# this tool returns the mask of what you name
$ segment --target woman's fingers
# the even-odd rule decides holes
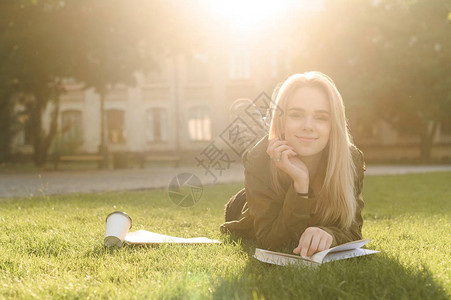
[[[292,251],[296,254],[299,254],[301,251],[305,242],[306,242],[306,236],[307,230],[301,235],[300,240],[298,245],[299,246]],[[308,242],[308,246],[310,243],[311,242]]]
[[[305,259],[308,250],[310,246],[313,236],[311,231],[310,230],[306,230],[301,236],[299,244],[297,248],[295,250],[294,248],[294,253],[298,254],[300,253],[302,257],[304,257]]]
[[[288,146],[288,142],[287,141],[283,141],[276,139],[272,140],[271,140],[269,145],[268,146],[267,151],[266,151],[269,156],[276,161],[280,161],[282,152],[285,150],[290,149],[292,149],[292,147]]]
[[[304,258],[308,257],[307,256],[307,253],[310,247],[311,242],[313,237],[310,233],[306,239],[305,239],[301,245],[301,250],[300,255]]]
[[[313,255],[314,253],[318,251],[318,249],[320,242],[323,238],[321,235],[314,235],[312,238],[312,240],[310,246],[307,251],[307,256],[309,257]]]
[[[328,234],[328,238],[327,239],[325,248],[322,250],[321,251],[328,249],[332,246],[333,240],[333,239],[332,235]]]
[[[273,157],[274,153],[274,150],[278,147],[282,145],[285,145],[289,143],[286,141],[279,141],[281,140],[273,139],[268,146],[266,153],[271,157]]]
[[[332,244],[333,238],[329,233],[319,228],[315,227],[308,227],[301,236],[300,241],[298,247],[292,251],[296,254],[300,254],[304,258],[309,257],[318,252],[323,251],[330,248],[331,244]]]
[[[298,245],[293,251],[293,253],[297,254],[301,254],[300,253],[302,249],[302,245],[304,237],[304,234],[302,234]]]
[[[277,162],[279,162],[282,158],[283,154],[285,156],[289,153],[286,151],[293,151],[291,146],[287,145],[282,145],[278,147],[273,151],[273,159]]]
[[[284,158],[288,159],[291,156],[297,156],[297,154],[294,150],[290,149],[286,149],[288,150],[284,150],[282,153],[281,159],[286,159]]]
[[[320,241],[317,251],[322,251],[330,248],[331,241],[330,244],[328,240],[328,238],[324,238]],[[327,244],[329,243],[329,245]]]

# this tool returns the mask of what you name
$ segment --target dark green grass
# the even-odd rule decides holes
[[[211,186],[205,187],[202,199],[195,207],[187,209],[177,207],[169,201],[165,190],[161,190],[0,200],[0,295],[4,297],[25,298],[184,298],[211,298],[228,299],[232,298],[300,299],[447,299],[451,297],[450,265],[451,172],[413,175],[369,177],[365,180],[364,237],[372,239],[369,248],[383,251],[378,255],[330,263],[315,270],[299,267],[279,267],[260,263],[251,257],[256,246],[251,242],[233,239],[219,233],[218,227],[223,222],[223,206],[230,196],[243,185],[239,184]],[[114,250],[105,249],[102,245],[106,215],[115,210],[124,210],[133,217],[133,230],[141,229],[183,237],[203,236],[223,240],[222,245],[193,246],[169,245],[157,247],[125,247]]]

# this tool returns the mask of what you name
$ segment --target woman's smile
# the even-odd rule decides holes
[[[300,136],[296,136],[300,141],[305,142],[312,142],[317,140],[317,138],[311,137]]]

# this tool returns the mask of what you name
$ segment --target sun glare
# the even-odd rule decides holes
[[[232,34],[243,35],[251,33],[255,30],[261,28],[262,24],[266,24],[269,22],[273,22],[279,13],[286,8],[287,1],[274,1],[240,0],[229,0],[225,1],[204,1],[207,7],[222,23],[223,21]]]
[[[284,15],[293,14],[293,10],[308,11],[320,9],[322,5],[322,0],[282,0],[276,1],[272,0],[226,0],[222,1],[208,0],[203,1],[204,6],[209,12],[215,16],[215,20],[222,23],[232,35],[237,37],[241,36],[245,36],[266,28],[277,25],[277,23],[283,21]]]

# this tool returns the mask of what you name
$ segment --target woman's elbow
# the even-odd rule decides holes
[[[287,245],[285,244],[283,239],[277,236],[267,235],[259,235],[261,236],[257,236],[257,242],[259,246],[260,247],[264,249],[271,250],[277,250]]]

